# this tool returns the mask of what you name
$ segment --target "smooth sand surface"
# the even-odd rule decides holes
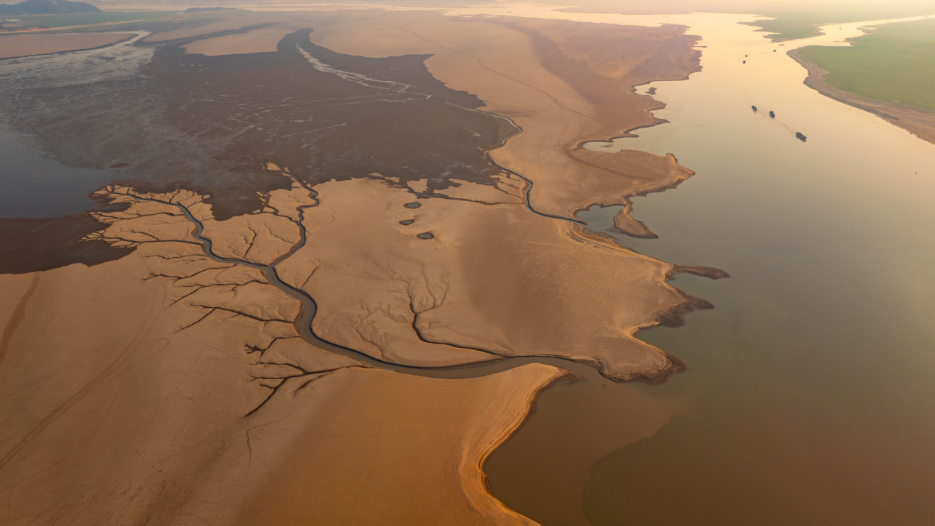
[[[110,225],[97,237],[138,247],[124,259],[91,267],[75,265],[40,273],[0,276],[0,312],[8,319],[1,339],[6,358],[0,365],[1,522],[56,522],[67,515],[73,524],[183,523],[194,515],[210,523],[268,523],[285,512],[316,519],[354,517],[358,522],[380,524],[389,516],[420,524],[530,524],[488,495],[481,468],[484,458],[522,422],[537,392],[565,373],[553,367],[535,364],[472,380],[435,380],[366,369],[354,360],[320,350],[299,339],[293,325],[300,303],[269,284],[260,271],[243,265],[220,263],[204,256],[176,202],[207,223],[210,209],[193,193],[137,194],[125,187],[111,189],[113,200],[132,203],[128,210],[100,215]],[[257,230],[257,237],[276,237],[274,231]]]
[[[199,40],[185,46],[186,52],[211,56],[272,52],[276,51],[278,42],[287,34],[295,31],[303,27],[298,25],[274,25],[274,26],[243,33]]]
[[[827,73],[812,61],[807,59],[795,50],[791,50],[787,53],[809,71],[805,81],[806,85],[831,98],[874,114],[887,121],[906,130],[928,142],[935,143],[935,111],[926,110],[905,104],[883,101],[845,91],[826,82],[825,77]]]
[[[251,433],[253,457],[264,470],[249,465],[237,479],[216,482],[222,493],[242,482],[257,488],[240,507],[234,525],[276,524],[286,515],[296,524],[340,524],[475,525],[480,524],[535,525],[489,496],[481,469],[484,459],[520,425],[537,393],[563,374],[557,368],[535,364],[468,381],[418,378],[377,370],[349,369],[325,378],[297,396],[288,411],[270,411]],[[196,516],[233,499],[216,501],[213,494],[198,497],[186,512]],[[301,424],[284,423],[296,408],[302,412]]]
[[[35,34],[8,36],[0,36],[0,58],[8,58],[91,49],[111,45],[131,38],[136,35],[130,33],[78,33],[70,34],[39,35]]]

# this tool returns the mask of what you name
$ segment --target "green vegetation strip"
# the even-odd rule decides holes
[[[828,72],[826,81],[843,90],[880,100],[892,102],[896,101],[935,111],[935,18],[918,21],[881,26],[876,32],[852,40],[853,47],[825,47],[813,46],[800,49],[800,54]]]
[[[726,4],[725,12],[749,12],[774,18],[747,23],[774,34],[769,37],[772,41],[782,41],[816,36],[820,34],[819,25],[846,23],[925,15],[935,13],[935,3],[928,0],[870,1],[815,1],[807,0],[785,1],[742,1]]]
[[[137,11],[133,12],[104,12],[95,13],[83,13],[52,15],[26,15],[3,17],[16,19],[20,22],[3,25],[9,29],[14,29],[18,27],[24,27],[54,28],[120,22],[143,20],[150,20],[176,14],[175,12]]]

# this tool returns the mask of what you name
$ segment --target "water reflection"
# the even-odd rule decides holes
[[[686,81],[649,84],[668,107],[657,114],[671,123],[639,131],[640,138],[616,140],[611,146],[674,154],[697,175],[674,190],[634,200],[634,215],[660,236],[658,240],[643,240],[615,234],[623,245],[669,262],[717,266],[730,272],[732,280],[713,282],[685,275],[674,284],[715,303],[715,311],[692,314],[684,328],[647,330],[639,336],[685,360],[689,370],[661,386],[633,386],[637,395],[607,391],[609,397],[627,397],[632,410],[664,402],[671,409],[665,423],[638,440],[619,428],[652,430],[648,417],[615,412],[600,414],[607,403],[573,407],[560,399],[579,387],[561,386],[544,395],[528,424],[487,463],[493,490],[505,503],[545,524],[935,524],[935,396],[935,206],[935,147],[876,117],[824,97],[801,84],[807,72],[782,52],[801,43],[772,44],[749,27],[699,14],[690,31],[704,36],[703,70]],[[585,486],[556,504],[544,479],[561,473],[550,466],[571,447],[601,447],[600,461],[574,472],[588,471]],[[574,421],[574,434],[613,435],[598,446],[591,440],[548,437],[544,431]],[[609,229],[615,209],[593,209],[580,215],[594,229]],[[860,24],[850,24],[808,43],[825,42],[859,34]],[[521,488],[520,472],[541,495]],[[808,136],[807,144],[795,139],[796,130]],[[551,452],[537,458],[522,451]],[[550,484],[575,490],[564,480]],[[568,511],[582,505],[583,516]]]

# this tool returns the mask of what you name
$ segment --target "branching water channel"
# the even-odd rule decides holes
[[[492,361],[441,367],[426,367],[400,364],[381,359],[351,348],[325,340],[314,332],[313,323],[317,310],[317,303],[307,292],[283,282],[276,269],[279,264],[291,257],[307,243],[307,232],[303,223],[305,210],[316,206],[320,203],[319,194],[306,183],[284,169],[281,173],[303,187],[315,203],[296,207],[300,220],[292,222],[298,227],[300,238],[288,251],[269,264],[259,264],[245,259],[220,256],[213,249],[211,239],[204,235],[205,226],[191,212],[188,207],[170,197],[166,199],[161,199],[120,190],[113,186],[108,186],[107,191],[115,195],[124,195],[135,200],[159,203],[177,208],[194,228],[193,236],[207,257],[220,263],[243,266],[261,271],[269,283],[301,303],[301,309],[293,324],[300,337],[310,344],[323,350],[351,358],[369,367],[423,377],[452,379],[481,377],[533,363],[542,363],[569,370],[580,377],[596,377],[599,373],[588,365],[567,358],[545,356],[527,357],[509,357],[482,350],[473,349],[493,355]],[[331,370],[314,371],[302,369],[303,375],[322,374]],[[425,341],[420,333],[414,326],[417,336]],[[262,404],[250,413],[260,408]]]

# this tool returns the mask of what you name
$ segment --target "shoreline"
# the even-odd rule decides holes
[[[802,56],[797,49],[791,49],[786,54],[807,70],[808,75],[804,81],[805,85],[812,89],[829,98],[875,115],[888,122],[905,130],[923,140],[935,144],[935,111],[929,111],[905,104],[883,101],[845,91],[828,83],[825,78],[828,73],[812,61]]]
[[[515,421],[510,428],[501,428],[498,435],[485,447],[479,448],[475,469],[479,474],[484,494],[487,498],[504,508],[534,523],[531,519],[510,508],[493,494],[490,486],[489,479],[485,466],[490,456],[526,424],[535,412],[539,398],[547,390],[561,382],[566,380],[574,382],[581,379],[578,375],[567,369],[559,369],[558,373],[543,382],[533,390],[528,393],[527,399],[523,401],[523,416]]]
[[[679,78],[653,79],[636,82],[627,86],[631,95],[649,97],[655,104],[644,109],[642,113],[652,122],[631,127],[623,130],[618,134],[609,137],[580,140],[573,146],[568,148],[569,155],[574,152],[620,153],[589,150],[583,146],[589,143],[597,143],[614,144],[617,139],[635,138],[639,136],[633,132],[642,129],[646,129],[669,123],[670,121],[656,116],[654,112],[667,108],[666,103],[654,97],[656,93],[638,94],[637,88],[654,82],[687,81],[692,74],[703,71],[700,48],[698,44],[703,38],[696,34],[696,40],[692,48],[697,51],[690,71]],[[659,193],[675,188],[686,180],[694,176],[696,172],[679,164],[675,155],[667,152],[666,157],[687,173],[684,177],[661,184],[657,187],[642,190],[625,197],[621,203],[611,204],[595,203],[576,211],[575,215],[596,205],[604,208],[612,206],[624,206],[614,219],[614,228],[624,234],[640,239],[658,239],[657,235],[648,228],[643,222],[632,217],[632,197],[644,197],[652,193]],[[679,26],[684,28],[685,35],[691,29],[687,26]]]

